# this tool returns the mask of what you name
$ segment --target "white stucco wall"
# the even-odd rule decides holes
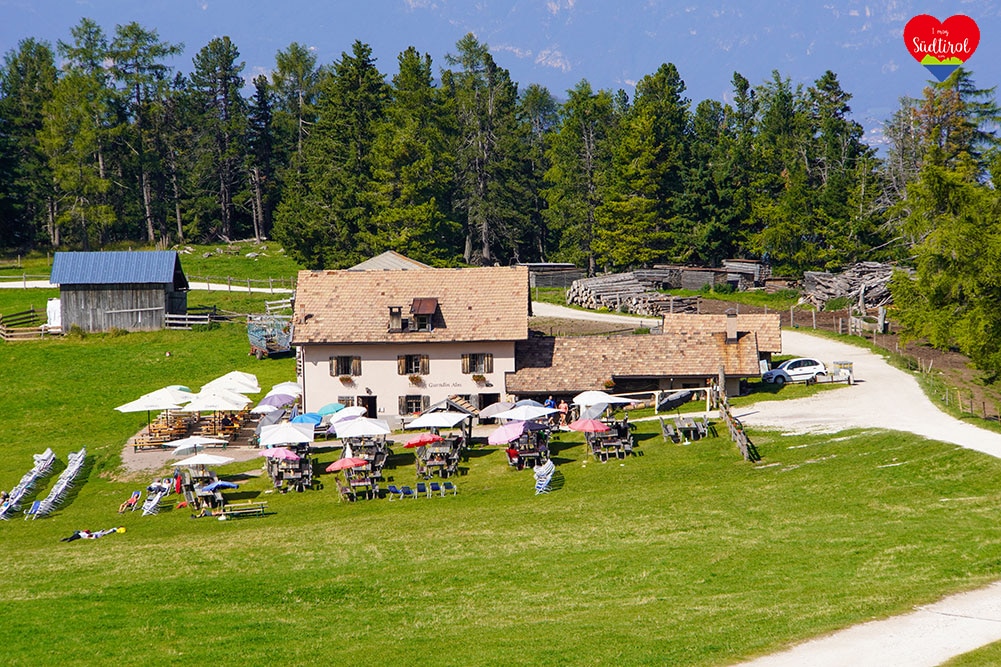
[[[445,343],[405,345],[373,344],[311,345],[302,347],[301,382],[304,389],[303,403],[305,411],[314,410],[343,396],[376,396],[378,414],[369,417],[390,418],[398,416],[399,395],[428,395],[431,405],[453,395],[500,394],[502,398],[506,393],[504,385],[505,372],[514,371],[514,342],[484,342],[480,343]],[[398,375],[397,355],[415,355],[424,354],[429,356],[429,373],[423,377],[423,385],[412,385],[408,375]],[[471,374],[462,374],[462,354],[493,354],[493,372],[484,374],[487,380],[483,383],[473,382]],[[361,374],[352,378],[352,382],[344,384],[338,376],[330,374],[330,357],[356,356],[361,358]]]

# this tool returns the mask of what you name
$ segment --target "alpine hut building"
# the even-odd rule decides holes
[[[186,314],[188,282],[182,270],[176,251],[111,251],[107,252],[55,252],[50,281],[59,285],[61,321],[64,332],[75,325],[87,332],[100,332],[116,328],[132,331],[160,329],[164,327],[165,314]]]

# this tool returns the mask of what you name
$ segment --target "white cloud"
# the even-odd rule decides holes
[[[576,0],[548,0],[546,3],[546,10],[552,15],[556,15],[562,10],[571,11],[575,8]]]
[[[568,72],[572,69],[570,63],[559,50],[553,49],[545,49],[540,51],[534,63],[547,66],[564,72]]]
[[[881,73],[891,73],[897,71],[899,66],[893,59],[881,66]]]
[[[489,49],[496,52],[507,52],[512,54],[519,59],[529,58],[533,55],[531,50],[522,49],[515,46],[507,45],[492,46]]]

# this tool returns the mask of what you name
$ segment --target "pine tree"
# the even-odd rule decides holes
[[[398,56],[399,70],[392,82],[391,99],[386,106],[384,119],[376,124],[376,134],[372,149],[372,195],[374,208],[373,223],[359,231],[373,253],[394,250],[420,261],[436,265],[450,265],[461,259],[462,245],[461,227],[451,216],[450,206],[454,177],[454,159],[445,135],[454,128],[446,100],[435,86],[430,55],[420,55],[414,47],[410,47]]]
[[[50,45],[28,38],[5,55],[0,77],[0,139],[5,145],[2,157],[4,182],[0,187],[0,207],[4,214],[0,216],[0,244],[9,247],[29,247],[38,240],[47,239],[53,247],[59,246],[60,240],[55,222],[56,205],[52,195],[52,178],[45,155],[39,144],[38,134],[43,125],[43,106],[52,96],[57,78],[53,52]]]
[[[246,101],[242,96],[244,62],[238,62],[240,52],[228,37],[212,39],[194,58],[195,69],[191,77],[191,89],[199,114],[197,119],[196,142],[197,150],[195,176],[203,191],[213,193],[212,199],[204,198],[204,205],[211,201],[211,207],[200,211],[206,226],[200,230],[214,236],[219,235],[228,240],[245,231],[237,217],[236,202],[250,199],[243,189],[247,182],[242,171],[247,161],[248,122]]]
[[[275,220],[275,236],[292,256],[310,268],[346,267],[365,259],[373,251],[358,233],[372,221],[372,176],[371,153],[377,124],[383,116],[389,89],[377,67],[369,46],[355,41],[351,55],[343,53],[330,74],[321,78],[317,103],[317,122],[303,147],[303,168],[301,173],[290,173]]]
[[[596,212],[601,202],[600,189],[611,163],[611,149],[609,138],[617,118],[612,94],[607,91],[594,92],[587,80],[583,80],[570,90],[562,109],[560,124],[551,133],[547,155],[550,166],[545,175],[546,187],[543,193],[548,203],[544,213],[551,231],[556,235],[557,259],[585,265],[590,276],[597,270],[593,244],[596,222]]]

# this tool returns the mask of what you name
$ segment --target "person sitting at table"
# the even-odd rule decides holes
[[[509,465],[516,466],[520,471],[522,468],[522,464],[519,450],[515,447],[511,446],[506,450],[509,460]]]
[[[227,429],[233,426],[234,422],[228,413],[222,417],[221,423],[222,429]]]

